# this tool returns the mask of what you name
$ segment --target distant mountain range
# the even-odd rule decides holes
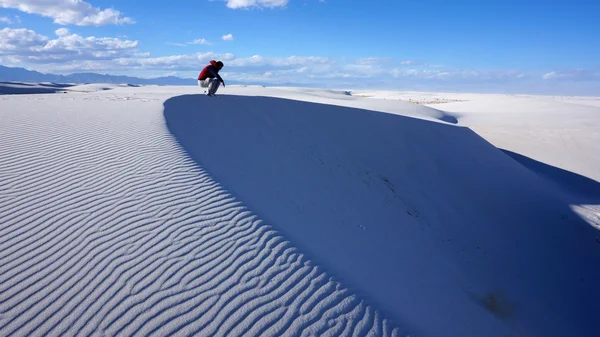
[[[43,82],[66,83],[74,83],[78,84],[89,83],[103,83],[124,84],[147,85],[197,85],[196,79],[188,79],[171,76],[146,79],[136,77],[111,75],[92,73],[76,73],[68,75],[64,75],[46,74],[21,68],[13,67],[8,67],[0,65],[0,81],[11,82]],[[227,81],[228,84],[241,84],[234,81]]]
[[[96,73],[77,73],[66,75],[46,74],[17,67],[8,67],[0,65],[0,82],[42,82],[65,83],[79,84],[94,83],[128,84],[139,85],[197,85],[197,78],[183,78],[171,76],[152,78],[148,79],[128,76],[100,74]],[[278,83],[256,82],[245,82],[225,79],[226,84],[239,85],[285,86],[294,87],[314,87],[316,84],[306,84],[287,82]]]

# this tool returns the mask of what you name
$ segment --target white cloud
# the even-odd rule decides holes
[[[0,17],[0,23],[2,23],[9,24],[9,25],[13,23],[13,22],[10,18],[6,17]]]
[[[55,34],[58,36],[67,36],[69,34],[69,30],[66,28],[60,28],[55,31]]]
[[[222,36],[222,39],[226,41],[230,41],[234,40],[234,38],[232,34],[229,34]]]
[[[321,57],[301,57],[297,56],[283,57],[264,57],[259,55],[255,55],[247,58],[235,58],[224,64],[228,72],[230,68],[236,71],[254,74],[263,73],[274,70],[280,72],[289,70],[290,74],[297,73],[302,73],[309,74],[313,72],[324,72],[331,68],[335,64],[332,59]]]
[[[56,31],[58,39],[52,39],[27,29],[15,29],[5,28],[0,31],[0,55],[9,55],[23,62],[39,63],[52,62],[67,62],[73,60],[111,59],[113,58],[133,55],[136,51],[138,41],[122,40],[117,38],[103,37],[83,37],[76,34],[69,34],[68,30],[63,28]]]
[[[291,81],[294,77],[306,78],[324,75],[335,66],[332,60],[319,57],[301,57],[293,56],[285,58],[269,58],[256,55],[248,58],[239,58],[230,53],[222,54],[211,52],[154,57],[138,54],[121,57],[91,60],[83,62],[79,61],[65,62],[44,70],[65,72],[84,71],[177,71],[197,71],[206,65],[211,60],[222,60],[225,65],[224,71],[230,76],[237,78],[245,77],[250,78],[262,76],[267,73],[271,73],[270,79],[281,81]]]
[[[211,42],[203,38],[198,38],[200,39],[196,39],[189,44],[207,45],[211,45]],[[230,33],[229,35],[231,35]]]
[[[200,39],[196,39],[190,42],[184,43],[177,43],[167,42],[168,45],[170,45],[182,47],[186,47],[190,45],[211,45],[213,44],[209,41],[203,38],[198,38]]]
[[[25,29],[15,29],[5,28],[0,31],[0,55],[19,55],[23,53],[27,53],[39,50],[48,42],[48,38],[36,33],[33,31]]]
[[[227,53],[228,54],[219,54],[211,52],[207,52],[205,53],[201,53],[181,55],[176,55],[152,58],[150,57],[125,57],[112,60],[113,65],[119,68],[124,66],[128,69],[151,70],[175,70],[179,71],[188,70],[196,70],[206,66],[211,59],[221,60],[225,62],[236,59],[235,55]]]
[[[600,81],[600,68],[596,69],[575,69],[560,71],[553,71],[545,74],[541,77],[545,80],[559,80],[582,81]]]
[[[413,60],[406,60],[399,63],[402,65],[420,66],[429,66],[429,64],[421,61]]]
[[[377,64],[388,63],[392,61],[392,59],[390,58],[382,58],[370,57],[368,58],[361,58],[356,60],[355,63],[360,65]]]
[[[185,44],[177,43],[167,42],[168,45],[176,46],[181,47],[186,47],[189,45]]]
[[[559,78],[562,77],[560,76],[565,77],[565,75],[562,75],[557,72],[550,72],[543,75],[543,77],[544,80],[550,80]]]
[[[0,7],[17,9],[23,12],[31,14],[35,14],[54,19],[54,23],[64,25],[95,26],[101,26],[111,24],[131,24],[136,22],[128,17],[122,17],[119,11],[112,9],[105,9],[95,8],[90,4],[84,1],[80,0],[0,0]]]
[[[234,9],[245,8],[256,7],[260,8],[262,7],[267,8],[284,7],[288,4],[289,0],[225,0],[227,3],[227,7]]]

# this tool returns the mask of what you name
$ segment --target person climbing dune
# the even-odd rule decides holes
[[[224,81],[218,73],[224,66],[223,62],[219,61],[211,60],[209,65],[205,66],[198,76],[198,85],[204,88],[208,88],[206,94],[209,96],[215,96],[216,92],[221,84],[225,87]]]

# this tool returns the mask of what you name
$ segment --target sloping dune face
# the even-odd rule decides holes
[[[237,200],[205,171],[189,158],[165,126],[162,102],[153,95],[100,93],[64,97],[49,95],[12,97],[4,101],[0,113],[0,164],[0,336],[281,336],[308,335],[341,336],[362,335],[401,336],[406,332],[333,278],[273,228],[267,225]]]
[[[54,93],[64,92],[74,85],[63,84],[49,83],[33,83],[11,82],[0,82],[0,95],[7,94],[31,94]]]
[[[360,109],[269,97],[223,96],[211,102],[199,95],[173,97],[165,103],[165,116],[170,130],[194,160],[209,171],[260,216],[310,252],[320,263],[354,289],[359,289],[419,335],[434,336],[535,336],[593,335],[599,327],[593,313],[600,312],[597,289],[599,254],[596,230],[581,220],[543,179],[466,128],[440,122]]]

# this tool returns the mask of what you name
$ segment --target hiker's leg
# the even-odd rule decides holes
[[[220,81],[218,79],[214,78],[215,79],[211,79],[209,86],[208,93],[210,95],[214,95],[217,91],[220,85]]]
[[[207,88],[209,85],[209,80],[211,79],[207,79],[203,80],[198,80],[198,84],[200,87]]]

